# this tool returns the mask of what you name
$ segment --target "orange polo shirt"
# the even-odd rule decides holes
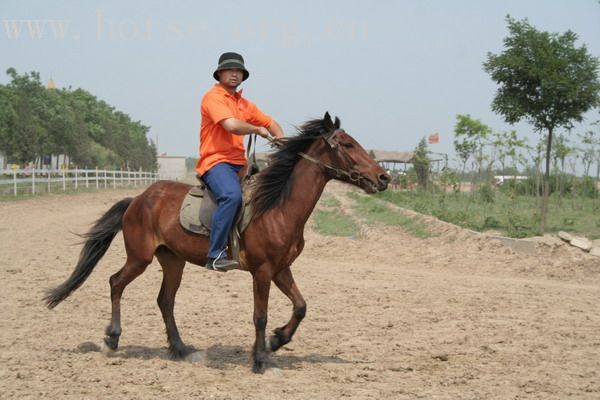
[[[244,141],[244,136],[230,133],[221,126],[220,122],[229,118],[235,118],[257,126],[269,127],[273,120],[270,116],[266,115],[252,102],[242,97],[241,90],[232,95],[227,92],[220,84],[217,84],[203,96],[201,107],[200,150],[200,158],[197,163],[196,168],[197,173],[201,176],[212,167],[219,163],[225,162],[237,165],[242,165],[246,164]]]

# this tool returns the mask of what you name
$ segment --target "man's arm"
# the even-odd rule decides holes
[[[284,133],[280,125],[274,120],[273,120],[270,126],[267,128],[270,134],[275,138],[282,138],[284,137]]]
[[[253,125],[249,123],[243,121],[236,118],[228,118],[220,122],[221,126],[227,131],[237,135],[257,134],[264,138],[266,138],[270,135],[274,137],[283,137],[284,135],[282,130],[278,123],[274,119],[271,124],[267,129],[261,126]]]

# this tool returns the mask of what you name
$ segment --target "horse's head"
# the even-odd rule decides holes
[[[326,112],[323,121],[325,132],[323,138],[326,144],[321,152],[322,156],[321,162],[328,170],[331,177],[354,185],[359,187],[368,193],[374,193],[378,191],[382,191],[386,189],[391,178],[386,172],[366,151],[352,136],[340,128],[340,121],[337,117],[332,121],[331,116]]]
[[[375,193],[386,189],[391,178],[385,171],[365,150],[353,137],[340,128],[340,122],[337,117],[333,122],[328,112],[324,118],[307,121],[299,127],[299,135],[284,138],[274,143],[279,149],[270,156],[268,167],[261,171],[257,176],[254,194],[252,198],[252,206],[255,216],[259,216],[280,205],[294,187],[294,172],[299,160],[304,159],[318,166],[328,179],[335,179],[346,182],[361,188],[368,193]],[[328,180],[324,179],[323,184]]]

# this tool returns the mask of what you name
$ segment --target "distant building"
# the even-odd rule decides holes
[[[400,165],[403,165],[404,170],[406,170],[406,164],[412,164],[414,160],[414,152],[385,151],[379,150],[370,150],[369,155],[377,161],[381,166],[387,170],[392,170],[396,171],[400,170]]]
[[[494,183],[497,185],[501,185],[508,181],[524,181],[528,179],[528,177],[526,176],[515,176],[511,175],[509,176],[494,176]]]
[[[47,89],[56,89],[56,86],[52,78],[51,77],[48,81],[47,85]]]
[[[159,155],[157,158],[158,169],[159,179],[172,180],[178,181],[182,179],[186,176],[186,165],[185,163],[186,157],[180,156],[174,156]]]

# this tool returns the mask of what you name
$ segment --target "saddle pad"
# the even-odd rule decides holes
[[[210,229],[212,222],[212,217],[217,207],[216,201],[210,191],[203,185],[193,187],[185,196],[182,202],[179,215],[180,223],[183,228],[194,233],[206,236],[210,236]],[[244,195],[244,200],[241,212],[237,216],[236,221],[229,235],[229,244],[232,256],[236,260],[240,263],[240,246],[241,234],[249,224],[252,218],[252,213],[249,200],[253,191],[253,185],[247,183],[243,189]],[[240,269],[248,270],[246,266],[242,265]]]
[[[217,206],[212,195],[207,191],[205,191],[205,195],[202,197],[188,193],[183,200],[180,210],[180,222],[183,227],[188,230],[195,233],[209,236],[210,232],[210,227],[212,220],[212,215]]]

